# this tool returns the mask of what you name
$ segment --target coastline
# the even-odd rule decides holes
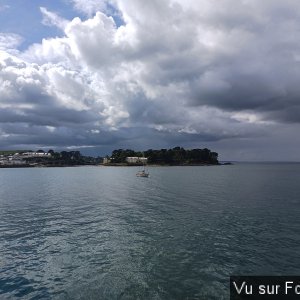
[[[0,170],[1,168],[6,169],[8,169],[13,168],[11,169],[20,168],[61,168],[72,167],[76,167],[97,166],[102,166],[100,165],[95,165],[88,164],[84,165],[0,165]]]
[[[97,164],[93,165],[91,164],[81,165],[83,164],[77,165],[0,165],[0,169],[7,169],[26,168],[56,168],[77,167],[84,167],[88,166],[93,167],[140,167],[143,165],[135,164],[137,165],[129,164],[125,164],[119,163],[121,164]],[[224,164],[220,163],[218,164],[150,164],[146,166],[149,167],[185,167],[196,166],[200,167],[215,166],[229,165],[233,165],[232,163],[228,163]]]
[[[226,165],[224,164],[218,163],[220,164],[147,164],[146,167],[181,167],[198,166],[217,166]],[[100,166],[107,167],[140,167],[144,165],[140,164],[135,164],[117,163],[110,163],[108,164],[100,164]]]

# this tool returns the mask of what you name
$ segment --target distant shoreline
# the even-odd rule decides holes
[[[180,166],[184,167],[189,166],[217,166],[224,165],[220,163],[218,164],[200,163],[198,164],[192,163],[194,164],[147,164],[146,167],[165,167]],[[101,166],[108,167],[106,166],[119,167],[137,167],[144,166],[141,164],[135,164],[117,163],[109,163],[107,164],[101,164]]]
[[[88,166],[93,167],[140,167],[143,165],[137,164],[126,164],[120,163],[118,164],[99,164],[91,165],[93,164],[79,165],[0,165],[0,170],[1,168],[6,169],[27,168],[56,168],[77,167],[84,167]],[[217,164],[149,164],[145,166],[148,167],[182,167],[197,166],[201,167],[202,166],[215,166],[228,165],[232,165],[232,163],[221,163]]]
[[[0,165],[0,169],[3,168],[9,169],[22,168],[59,168],[74,167],[78,167],[95,166],[102,166],[100,165],[95,165],[88,164],[84,165],[35,165],[37,166],[33,165]]]

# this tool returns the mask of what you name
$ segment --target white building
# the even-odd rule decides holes
[[[22,153],[22,157],[51,157],[51,154],[46,152],[24,152],[26,153]]]
[[[127,163],[133,163],[131,164],[141,163],[146,164],[148,159],[144,157],[127,157],[126,160]]]
[[[103,164],[107,164],[110,163],[111,160],[109,158],[105,157],[104,159],[103,157]]]

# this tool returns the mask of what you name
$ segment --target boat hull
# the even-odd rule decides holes
[[[149,173],[144,172],[142,171],[143,172],[139,172],[135,175],[138,177],[147,177],[145,178],[149,177]]]

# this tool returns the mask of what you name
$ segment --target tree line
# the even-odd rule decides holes
[[[51,166],[51,165],[60,166],[84,165],[89,165],[99,164],[103,160],[99,157],[95,157],[85,156],[80,153],[80,151],[67,151],[55,152],[55,151],[51,149],[47,151],[41,150],[35,151],[38,153],[47,153],[51,155],[50,157],[32,157],[26,158],[27,161],[33,163],[39,163],[39,164]],[[31,152],[33,151],[29,151],[27,152]]]
[[[218,164],[218,153],[212,151],[206,148],[202,149],[193,149],[187,150],[181,147],[177,147],[170,149],[165,149],[155,150],[151,149],[144,151],[136,151],[129,149],[122,149],[114,150],[110,158],[113,163],[126,163],[126,157],[141,157],[145,156],[148,160],[148,164],[155,164],[178,165],[205,164]]]

